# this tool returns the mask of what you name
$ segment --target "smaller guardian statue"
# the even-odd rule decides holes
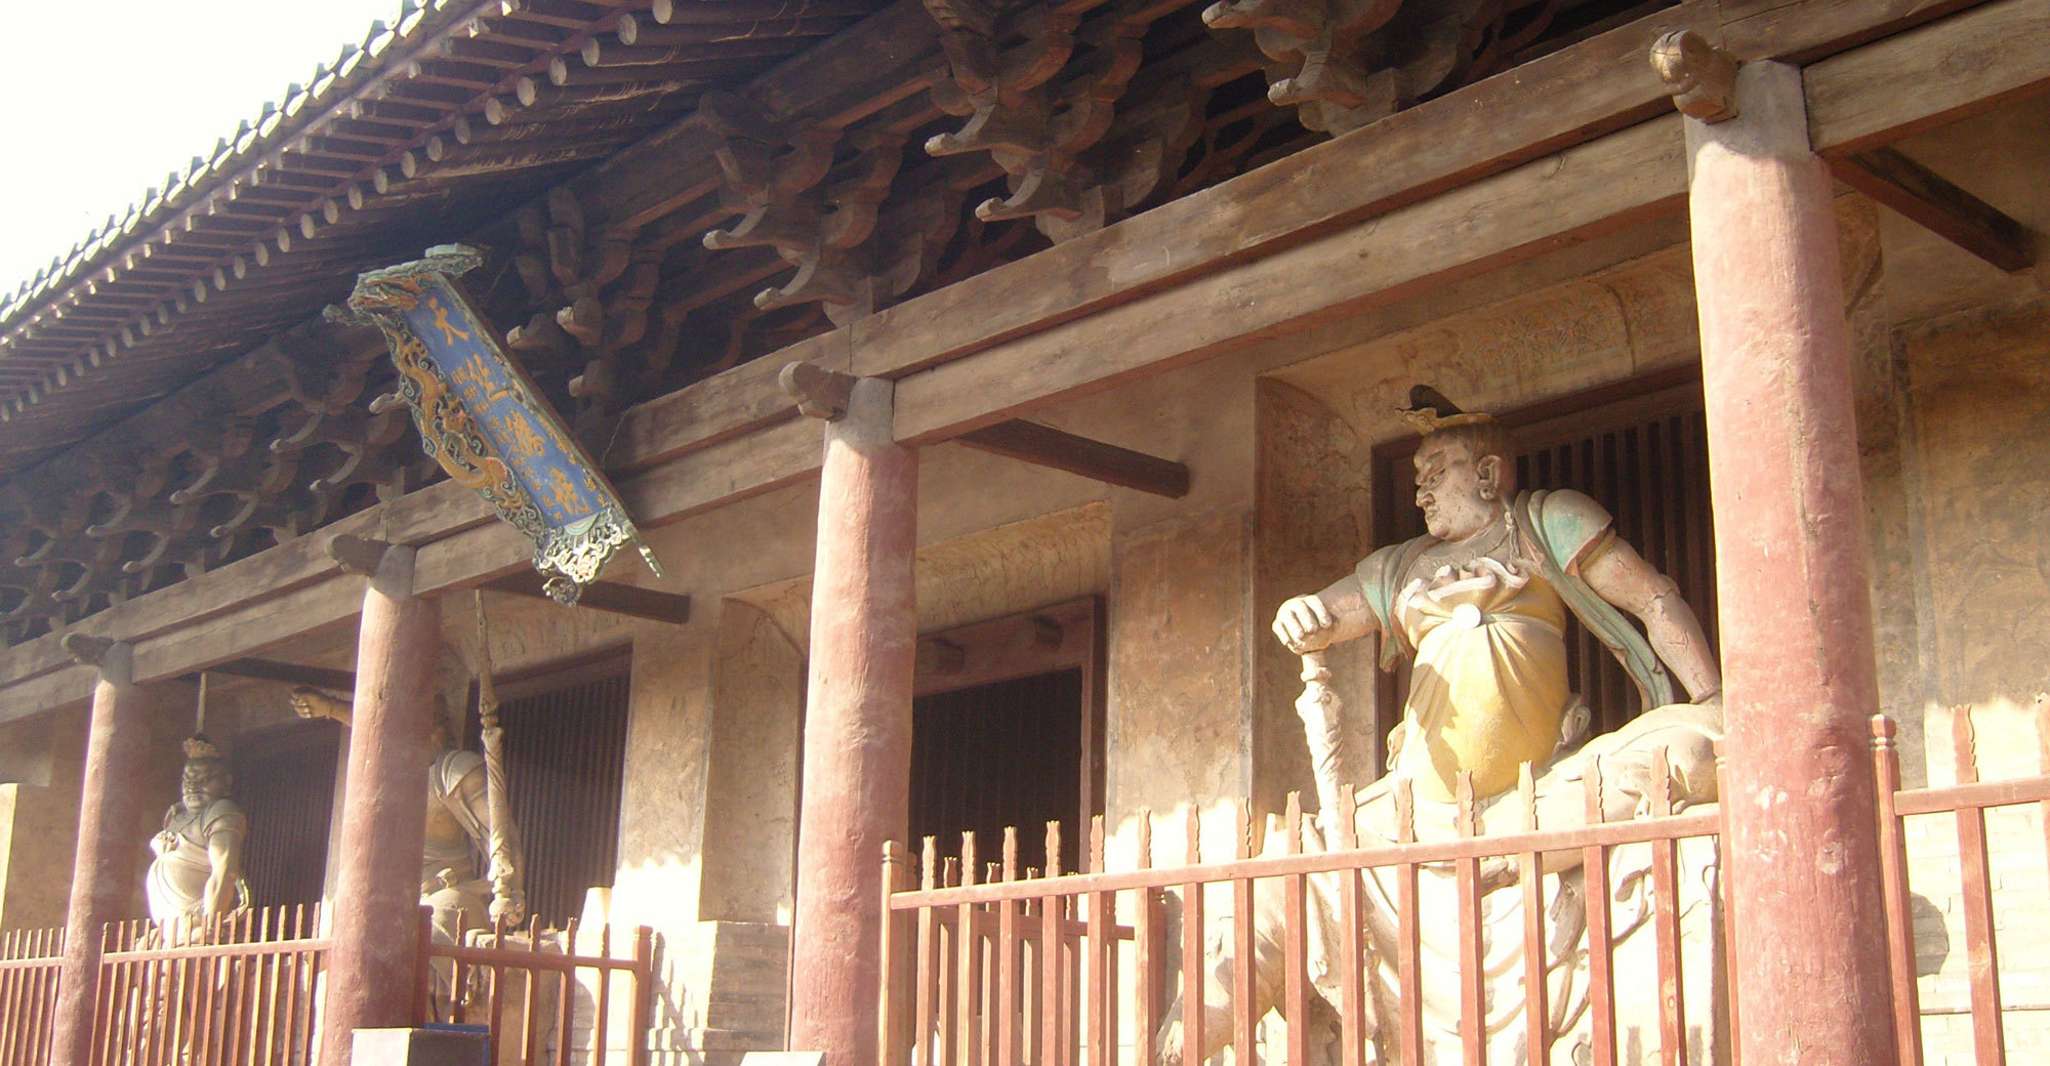
[[[243,847],[249,828],[248,814],[230,797],[232,778],[221,750],[202,733],[185,740],[180,800],[166,811],[162,829],[150,842],[156,857],[148,868],[146,888],[150,917],[162,927],[180,923],[195,927],[208,919],[241,911],[251,905],[248,887],[242,873]]]

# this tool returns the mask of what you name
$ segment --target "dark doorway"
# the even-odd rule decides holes
[[[914,852],[932,835],[940,856],[959,857],[963,832],[975,832],[978,866],[1002,861],[1004,829],[1018,829],[1018,871],[1047,870],[1046,824],[1061,822],[1061,868],[1075,871],[1086,847],[1090,816],[1101,812],[1103,789],[1103,604],[1094,597],[921,636],[914,703],[909,835]]]
[[[630,688],[630,658],[614,652],[598,659],[521,674],[497,684],[504,731],[508,797],[521,834],[525,869],[523,881],[529,912],[557,929],[582,912],[588,888],[613,884],[616,867]],[[472,700],[470,748],[481,751]]]
[[[911,838],[937,835],[940,855],[960,855],[962,832],[975,832],[979,862],[1001,862],[1004,829],[1013,826],[1019,831],[1019,868],[1046,869],[1045,825],[1054,819],[1063,823],[1062,860],[1064,869],[1075,870],[1083,761],[1082,734],[1082,671],[1070,669],[923,697],[915,700],[911,796]]]
[[[255,906],[316,905],[322,898],[339,753],[345,732],[331,722],[295,722],[238,739],[232,757],[233,795],[250,817],[249,835],[244,848],[244,871]]]
[[[1702,389],[1696,371],[1665,374],[1497,416],[1517,434],[1517,481],[1520,488],[1576,489],[1600,502],[1614,518],[1614,531],[1674,581],[1703,624],[1712,648],[1718,647],[1713,534]],[[1612,654],[1568,615],[1569,684],[1596,711],[1593,732],[1613,730],[1643,710],[1636,688]],[[1398,542],[1425,533],[1422,514],[1415,506],[1411,461],[1419,440],[1413,437],[1376,449],[1377,546]],[[1407,687],[1407,676],[1384,677],[1382,733],[1395,726]]]

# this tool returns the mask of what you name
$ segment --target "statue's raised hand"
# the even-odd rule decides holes
[[[1292,652],[1299,655],[1324,649],[1332,643],[1336,635],[1337,619],[1318,595],[1308,594],[1291,598],[1283,603],[1277,612],[1272,628],[1278,639]]]

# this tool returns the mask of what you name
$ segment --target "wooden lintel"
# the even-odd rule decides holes
[[[622,583],[599,581],[584,586],[575,606],[678,625],[686,624],[690,615],[690,596],[647,589]],[[548,598],[543,590],[543,579],[537,572],[527,570],[487,585],[494,590],[535,598]]]
[[[2021,223],[1909,157],[1891,148],[1881,148],[1832,160],[1832,171],[1841,182],[2002,270],[2014,273],[2034,267],[2036,257],[2031,234]]]
[[[1190,475],[1186,465],[1091,439],[1021,419],[1013,419],[969,432],[955,439],[966,446],[1030,463],[1051,467],[1110,484],[1172,498],[1180,498],[1189,492]]]
[[[243,658],[233,660],[210,667],[207,672],[231,676],[301,685],[338,692],[353,692],[355,685],[354,672],[259,658]]]

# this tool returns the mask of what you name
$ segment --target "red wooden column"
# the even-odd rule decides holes
[[[98,668],[83,775],[77,840],[53,1033],[53,1066],[85,1066],[89,1062],[103,930],[106,923],[135,916],[127,909],[139,886],[140,859],[146,840],[138,838],[146,798],[135,787],[146,769],[150,694],[132,681],[132,646],[76,634],[65,637],[62,645],[78,662]]]
[[[1872,774],[1864,759],[1866,722],[1878,705],[1862,494],[1846,322],[1829,175],[1809,147],[1801,73],[1791,66],[1753,62],[1734,72],[1734,98],[1712,101],[1714,64],[1729,65],[1695,40],[1697,87],[1678,98],[1687,113],[1693,253],[1699,312],[1714,513],[1727,728],[1725,745],[1730,836],[1723,857],[1743,914],[1735,939],[1740,1051],[1744,1062],[1855,1066],[1894,1061]]]
[[[414,549],[337,536],[329,551],[345,568],[370,574],[359,625],[355,688],[333,910],[321,1058],[324,1066],[349,1064],[354,1030],[414,1025],[420,876],[430,751],[432,701],[440,639],[437,601],[414,594]]]
[[[813,590],[788,1046],[793,1050],[825,1052],[826,1066],[868,1066],[878,1060],[876,1023],[882,910],[875,885],[884,842],[907,832],[916,617],[913,576],[916,524],[917,454],[893,440],[893,386],[882,379],[855,379],[798,363],[785,371],[784,385],[799,397],[801,411],[827,418]]]

